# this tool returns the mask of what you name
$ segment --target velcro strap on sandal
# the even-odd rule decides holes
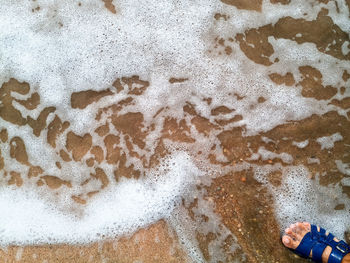
[[[327,232],[324,228],[319,228],[315,225],[311,225],[311,231],[306,234],[301,241],[299,245],[294,251],[299,255],[303,257],[308,258],[312,250],[312,260],[322,263],[322,255],[326,247],[329,246],[333,249],[332,250],[327,263],[341,263],[342,259],[346,254],[350,253],[350,246],[343,241],[338,242],[334,240],[334,235]]]
[[[343,258],[346,254],[350,253],[350,247],[343,241],[337,242],[333,240],[335,244],[332,244],[332,251],[329,257],[328,262],[329,263],[341,263],[341,262]]]

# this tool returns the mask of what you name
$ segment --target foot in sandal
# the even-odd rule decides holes
[[[336,238],[332,234],[320,227],[306,222],[299,222],[289,226],[285,231],[285,235],[282,237],[282,241],[285,246],[290,249],[297,254],[305,258],[311,258],[314,262],[331,263],[350,263],[350,246],[343,241],[341,241]]]

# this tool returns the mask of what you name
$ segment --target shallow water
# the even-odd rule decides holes
[[[0,212],[0,258],[5,262],[169,262],[304,262],[280,245],[280,236],[285,226],[297,220],[309,221],[328,228],[339,237],[349,240],[350,224],[350,150],[350,44],[350,5],[349,1],[237,0],[207,1],[69,1],[61,2],[36,0],[31,2],[8,2],[1,5],[0,38]]]

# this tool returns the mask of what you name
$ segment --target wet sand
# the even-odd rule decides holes
[[[134,158],[139,158],[145,167],[155,167],[168,152],[164,140],[191,145],[196,141],[191,134],[191,128],[202,134],[215,134],[221,145],[213,145],[206,161],[215,166],[224,168],[245,163],[247,168],[239,171],[222,174],[220,168],[216,172],[221,175],[213,179],[210,185],[198,184],[198,188],[205,189],[205,200],[214,205],[214,211],[221,218],[222,224],[236,237],[228,236],[221,245],[225,253],[223,262],[243,262],[262,263],[305,262],[283,247],[280,238],[280,226],[276,218],[273,196],[267,185],[260,182],[253,176],[255,167],[280,165],[268,175],[269,184],[277,188],[281,185],[284,167],[302,165],[308,169],[312,180],[319,176],[319,184],[324,187],[340,184],[343,193],[350,199],[350,186],[343,184],[342,179],[349,177],[337,167],[337,159],[346,164],[350,163],[349,147],[350,143],[350,98],[334,99],[335,94],[344,94],[349,88],[350,69],[339,74],[339,86],[324,85],[325,78],[317,68],[307,65],[297,68],[302,78],[297,80],[290,71],[284,76],[274,72],[269,73],[270,80],[277,85],[285,85],[291,88],[301,87],[303,97],[325,100],[339,109],[343,109],[345,114],[341,115],[336,110],[279,125],[271,130],[252,136],[245,136],[245,127],[225,128],[230,124],[241,120],[242,116],[238,114],[227,120],[224,116],[235,111],[225,106],[216,107],[211,113],[215,122],[203,117],[190,103],[183,106],[183,113],[191,122],[169,116],[165,119],[155,152],[148,161],[134,151],[134,147],[144,148],[148,131],[155,127],[144,127],[142,112],[119,114],[126,105],[131,105],[137,96],[141,96],[150,84],[148,80],[135,76],[116,79],[112,88],[98,92],[90,90],[71,94],[71,108],[83,109],[114,93],[127,90],[130,96],[117,104],[98,109],[96,121],[104,114],[109,113],[108,121],[93,132],[103,138],[105,153],[99,145],[94,145],[91,134],[87,133],[82,136],[69,131],[69,123],[64,116],[55,113],[55,107],[45,107],[37,119],[27,118],[14,106],[14,100],[30,111],[40,105],[40,95],[32,92],[29,84],[12,79],[2,85],[0,89],[1,108],[0,116],[5,122],[0,123],[0,142],[10,147],[12,159],[29,168],[27,174],[20,174],[13,171],[4,171],[8,185],[22,186],[24,177],[33,179],[38,187],[46,186],[52,189],[63,187],[72,187],[72,182],[48,174],[40,167],[32,163],[26,152],[26,142],[19,137],[9,138],[6,129],[6,121],[20,126],[30,126],[35,137],[47,130],[47,142],[55,150],[60,161],[55,162],[58,169],[66,162],[80,162],[84,159],[87,166],[95,168],[89,180],[100,180],[101,187],[82,195],[71,195],[74,202],[84,205],[94,196],[110,185],[110,180],[99,166],[100,162],[117,163],[114,175],[116,181],[123,177],[136,179],[143,176],[137,168],[127,164],[126,155],[118,145],[120,137],[112,133],[112,127],[124,135],[128,149]],[[80,246],[67,245],[11,246],[0,251],[0,262],[191,262],[173,227],[163,220],[140,230],[128,237]],[[341,30],[328,15],[328,11],[324,7],[315,20],[309,21],[287,17],[281,19],[274,24],[251,29],[226,39],[220,36],[213,37],[213,48],[207,52],[215,56],[231,56],[231,42],[237,42],[248,59],[260,65],[268,66],[272,64],[273,48],[268,41],[268,37],[288,39],[299,43],[313,43],[319,51],[341,60],[350,60],[350,53],[344,55],[341,48],[345,41],[349,41],[349,34]],[[204,258],[209,262],[214,262],[210,245],[211,241],[218,239],[218,233],[203,234],[198,232],[196,238]],[[226,4],[245,10],[261,11],[262,1],[221,0]],[[317,140],[321,137],[330,136],[338,132],[342,137],[342,141],[335,141],[332,148],[324,148]],[[184,202],[183,207],[194,221],[198,220],[198,202],[196,198],[189,204]],[[261,147],[274,154],[271,158],[252,157]],[[66,146],[59,149],[55,141],[64,133]],[[13,92],[29,95],[27,99],[19,100],[11,96]],[[174,77],[168,82],[177,83],[186,83],[186,77]],[[113,13],[117,13],[112,1],[104,1],[106,7]],[[226,14],[216,13],[212,20],[226,20]],[[251,109],[265,102],[265,98],[261,97],[251,105]],[[222,161],[217,155],[216,146],[220,148],[227,161]],[[231,252],[230,247],[236,239],[241,248]],[[307,141],[307,146],[297,147],[295,142]],[[346,206],[340,202],[333,209],[342,210]],[[272,3],[288,5],[289,1],[271,1]],[[283,152],[293,156],[291,160],[282,157]],[[202,153],[192,153],[193,158],[202,158]],[[54,120],[47,122],[49,114],[56,114]],[[5,166],[0,153],[0,170]],[[83,159],[90,152],[91,158]],[[207,221],[204,213],[201,220]],[[298,33],[304,35],[296,39]]]

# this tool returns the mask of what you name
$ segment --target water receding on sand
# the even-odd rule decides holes
[[[284,227],[297,220],[311,221],[330,229],[340,238],[349,238],[350,194],[350,87],[349,2],[344,0],[328,1],[267,0],[263,1],[218,0],[214,1],[67,1],[61,2],[36,0],[29,2],[8,2],[1,5],[0,41],[0,232],[1,258],[26,262],[163,262],[303,262],[280,245],[280,234]]]

